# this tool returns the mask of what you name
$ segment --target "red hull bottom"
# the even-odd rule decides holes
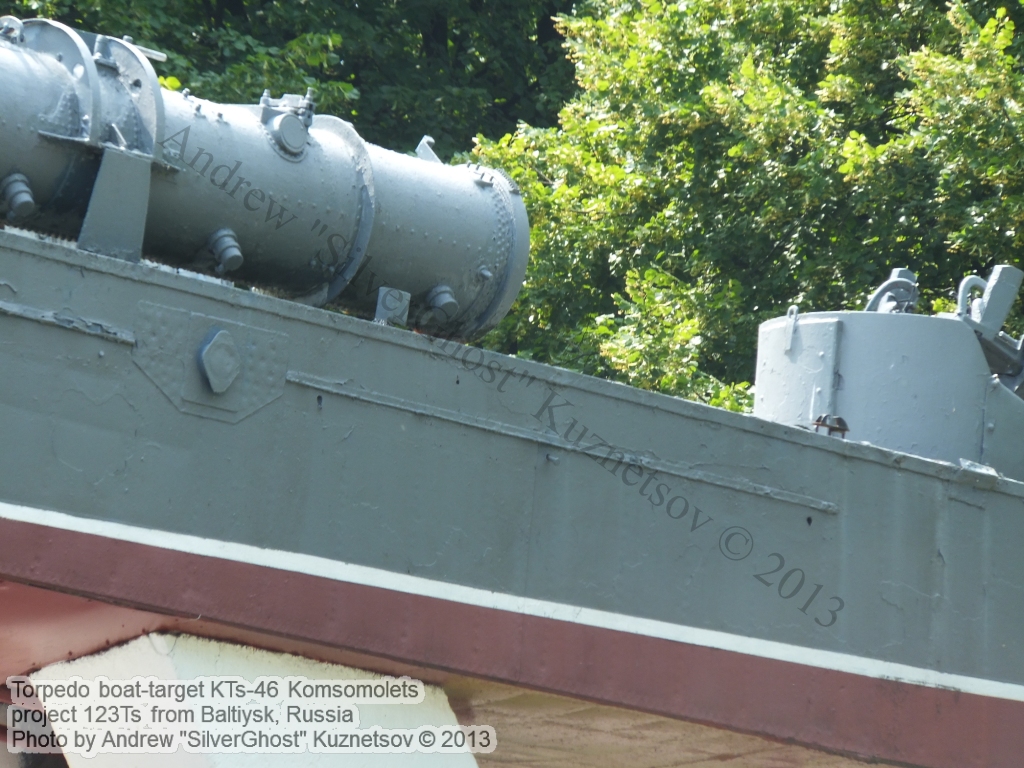
[[[457,714],[482,724],[495,700],[522,698],[544,709],[544,699],[521,689],[550,693],[551,702],[566,696],[635,712],[598,707],[626,720],[654,715],[691,721],[667,728],[692,729],[703,723],[854,756],[933,768],[1018,768],[1024,751],[1024,701],[901,682],[622,631],[373,586],[88,533],[0,518],[0,604],[0,675],[19,674],[58,660],[82,656],[154,630],[175,631],[230,640],[393,674],[407,674],[445,686]],[[551,720],[543,715],[534,735],[517,739],[525,755]],[[794,752],[792,765],[843,765],[842,759],[822,756],[804,764]],[[594,765],[614,753],[605,748],[580,765]],[[721,740],[753,738],[707,728]],[[570,762],[546,762],[535,753],[531,765],[574,765]],[[795,749],[754,739],[761,749]],[[607,728],[596,728],[593,733],[607,741]],[[625,725],[621,735],[629,743],[631,730]],[[589,708],[579,701],[561,707]],[[471,682],[472,677],[500,684]]]

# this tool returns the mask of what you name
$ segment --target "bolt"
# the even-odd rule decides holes
[[[205,343],[200,348],[198,358],[198,364],[212,391],[217,394],[221,394],[227,391],[237,377],[241,370],[241,362],[239,352],[231,334],[225,330],[215,330]]]
[[[0,193],[7,207],[7,217],[12,220],[28,216],[35,212],[36,206],[28,180],[24,175],[15,173],[8,176],[0,182]]]
[[[214,256],[217,262],[216,271],[220,274],[236,270],[242,265],[244,258],[235,234],[232,229],[222,228],[211,234],[207,242],[207,247]]]

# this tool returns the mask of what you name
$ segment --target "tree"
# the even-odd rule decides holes
[[[117,36],[129,34],[142,45],[167,52],[169,61],[156,67],[159,74],[205,98],[227,102],[255,102],[267,87],[277,96],[282,92],[305,93],[307,86],[316,88],[319,110],[350,119],[367,140],[401,151],[412,150],[425,132],[434,136],[442,156],[470,148],[474,134],[499,136],[514,128],[518,119],[541,125],[552,125],[558,110],[573,90],[572,69],[566,60],[551,16],[571,8],[569,0],[526,0],[510,3],[493,0],[386,0],[382,2],[207,0],[0,0],[0,12],[26,17],[40,15],[54,18],[75,27]]]
[[[758,324],[798,303],[803,311],[858,307],[894,266],[908,266],[920,274],[927,302],[949,296],[960,276],[1002,262],[1017,263],[1021,216],[1019,64],[1011,14],[980,2],[947,10],[931,0],[852,0],[836,5],[818,0],[706,0],[663,5],[655,0],[593,0],[584,16],[562,17],[581,91],[562,111],[558,128],[521,127],[497,142],[480,137],[477,153],[487,162],[510,169],[524,191],[533,220],[534,258],[519,304],[487,341],[494,347],[557,362],[564,349],[588,348],[584,369],[675,393],[743,407],[742,391],[727,385],[751,380]],[[994,17],[980,28],[969,11]]]
[[[1023,42],[1012,33],[1024,14],[1020,5],[1003,9],[993,0],[900,0],[682,0],[584,0],[552,27],[549,16],[570,10],[569,0],[393,0],[360,4],[311,0],[295,3],[237,0],[22,0],[7,6],[22,15],[30,7],[85,28],[130,35],[171,55],[162,71],[210,99],[255,100],[264,87],[295,92],[314,84],[323,110],[350,116],[367,139],[396,148],[410,148],[428,131],[448,154],[477,134],[476,159],[509,171],[520,185],[531,214],[533,251],[525,289],[508,317],[484,342],[496,349],[734,408],[748,407],[758,324],[797,303],[803,311],[859,307],[893,267],[909,267],[919,273],[926,304],[947,302],[961,276],[1003,262],[1017,264],[1024,230],[1024,165],[1020,159]],[[554,117],[559,104],[574,91],[559,46],[566,39],[579,90]],[[1019,311],[1010,326],[1024,330]]]

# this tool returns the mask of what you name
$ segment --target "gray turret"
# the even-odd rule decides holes
[[[1024,481],[1024,454],[1017,441],[1024,430],[1024,402],[1019,396],[1024,375],[1024,354],[1021,343],[1001,331],[1024,277],[1020,269],[998,265],[987,281],[971,275],[960,284],[957,313],[928,316],[911,314],[917,299],[916,275],[900,268],[871,296],[865,312],[820,312],[801,314],[793,306],[787,315],[760,326],[754,415],[773,421],[821,431],[915,455],[952,462],[985,465],[1006,476]],[[984,293],[971,301],[973,290]]]

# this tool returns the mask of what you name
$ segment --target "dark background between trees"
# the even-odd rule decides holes
[[[307,86],[316,87],[321,111],[351,119],[364,138],[392,149],[414,148],[424,133],[431,133],[444,156],[470,148],[477,133],[497,137],[515,128],[518,119],[544,126],[556,124],[558,110],[573,91],[573,75],[552,17],[572,9],[566,0],[405,0],[353,2],[314,0],[271,2],[232,0],[55,0],[48,2],[0,2],[0,12],[26,17],[47,16],[77,28],[120,36],[128,33],[138,42],[170,54],[168,63],[156,66],[159,74],[173,76],[202,97],[231,103],[256,101],[264,89],[304,93]]]
[[[425,132],[436,137],[441,156],[479,160],[504,168],[519,181],[531,214],[533,249],[527,284],[508,318],[482,342],[492,348],[735,409],[749,408],[757,325],[795,303],[803,310],[858,308],[894,266],[918,271],[925,296],[919,311],[946,310],[960,277],[1003,263],[1019,264],[1024,237],[1024,84],[1020,64],[1024,46],[1013,30],[1024,17],[1022,5],[985,0],[947,4],[933,0],[698,0],[666,5],[654,0],[513,0],[389,0],[385,2],[252,2],[248,0],[23,2],[0,2],[1,13],[51,16],[76,27],[134,38],[171,56],[157,71],[204,97],[229,102],[254,101],[267,86],[276,94],[316,87],[320,111],[346,116],[369,141],[401,151],[411,150]],[[1024,331],[1018,312],[1009,329]]]

